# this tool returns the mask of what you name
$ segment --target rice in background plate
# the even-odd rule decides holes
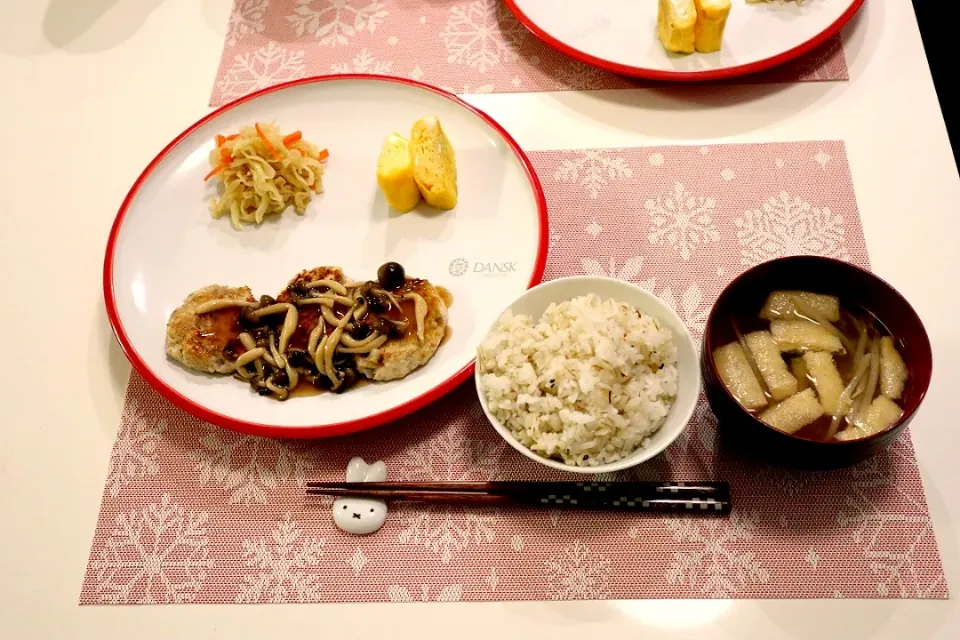
[[[506,311],[478,349],[481,385],[490,412],[524,445],[539,455],[577,466],[593,466],[617,461],[636,451],[664,422],[677,395],[676,349],[671,332],[651,316],[644,315],[630,305],[590,294],[550,306],[538,320]]]

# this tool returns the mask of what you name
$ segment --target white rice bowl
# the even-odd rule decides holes
[[[672,332],[655,318],[628,304],[590,294],[559,303],[552,303],[538,320],[506,310],[477,351],[478,381],[489,411],[522,445],[542,457],[554,459],[573,466],[590,467],[618,461],[639,450],[664,423],[678,394],[677,351]]]

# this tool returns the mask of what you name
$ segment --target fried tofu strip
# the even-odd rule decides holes
[[[811,310],[831,322],[838,322],[840,315],[839,297],[802,291],[779,290],[770,293],[760,314],[760,318],[768,320],[787,319],[794,319],[797,313],[803,313],[797,306],[798,301],[803,309]]]
[[[839,337],[824,327],[805,320],[774,320],[770,322],[771,333],[777,342],[781,352],[793,352],[822,351],[834,353],[844,353],[844,347]]]
[[[883,394],[874,399],[860,418],[856,426],[852,426],[837,434],[836,439],[843,441],[852,440],[867,437],[883,431],[894,425],[903,415],[902,409],[894,402]]]
[[[845,387],[839,372],[833,360],[832,354],[824,352],[808,352],[803,355],[803,360],[811,378],[824,411],[831,416],[836,415],[839,411],[840,399]]]
[[[772,335],[766,331],[755,331],[744,336],[745,341],[764,380],[772,398],[776,401],[782,400],[796,393],[798,386],[797,380],[790,372]]]
[[[795,433],[824,415],[823,409],[815,394],[813,389],[807,389],[767,409],[758,417],[769,426],[785,433],[791,434]]]
[[[768,404],[767,399],[760,384],[751,367],[744,350],[738,342],[734,342],[714,350],[714,361],[722,382],[741,405],[750,410],[761,408]]]
[[[902,395],[908,374],[906,366],[891,337],[882,337],[880,344],[880,387],[881,393],[891,399],[899,399]]]

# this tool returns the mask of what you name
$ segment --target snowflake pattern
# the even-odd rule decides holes
[[[632,178],[633,170],[628,166],[625,158],[611,156],[608,152],[601,150],[587,150],[578,153],[577,157],[562,160],[554,172],[554,178],[557,182],[568,183],[579,183],[587,192],[591,199],[597,199],[603,187],[613,180]]]
[[[422,547],[439,558],[443,564],[449,563],[456,554],[474,545],[478,546],[492,542],[495,538],[495,524],[498,520],[498,510],[440,505],[404,505],[399,511],[400,530],[398,542]],[[452,481],[491,480],[497,479],[501,472],[500,461],[506,446],[503,441],[492,442],[466,439],[451,430],[447,430],[438,436],[419,445],[405,458],[399,468],[398,476],[408,480]]]
[[[928,598],[943,586],[944,575],[940,573],[931,579],[924,564],[925,559],[915,555],[920,544],[935,537],[929,512],[915,498],[903,492],[894,475],[894,465],[885,457],[898,455],[907,458],[904,462],[915,466],[913,458],[895,446],[888,453],[879,455],[851,469],[850,493],[845,497],[846,507],[838,514],[837,522],[840,527],[850,528],[850,535],[869,563],[869,567],[878,580],[876,588],[879,597]],[[892,511],[884,507],[891,502],[884,494],[894,490],[905,504]],[[890,543],[891,535],[897,539],[895,544]]]
[[[639,465],[621,473],[621,480],[649,481],[660,481],[673,474],[673,469],[684,467],[697,469],[697,475],[711,476],[717,474],[718,457],[717,437],[717,420],[707,403],[705,394],[701,394],[687,427],[664,452],[661,457],[654,459],[650,464]]]
[[[450,93],[459,95],[478,94],[486,94],[493,93],[495,86],[492,84],[487,84],[483,85],[479,85],[472,87],[469,85],[463,85],[459,88],[450,86],[441,86],[442,89]]]
[[[487,584],[491,591],[495,591],[499,583],[499,577],[497,572],[496,567],[491,567],[490,573],[488,575],[486,579]]]
[[[831,81],[847,79],[848,73],[844,58],[842,41],[838,36],[834,36],[807,54],[795,60],[790,66],[789,76],[797,81]]]
[[[817,208],[800,198],[783,191],[764,202],[759,210],[749,210],[734,222],[738,228],[737,237],[741,246],[741,262],[746,265],[754,265],[776,258],[795,255],[816,255],[846,260],[850,259],[846,249],[843,217],[834,213],[827,207]]]
[[[369,560],[360,547],[358,546],[354,553],[347,559],[347,563],[354,571],[355,575],[360,575],[364,568],[369,562]]]
[[[263,33],[265,26],[265,16],[270,0],[235,0],[234,6],[229,18],[227,29],[226,42],[227,46],[233,47],[246,36]]]
[[[810,470],[798,471],[783,467],[772,466],[763,464],[759,464],[750,471],[756,476],[758,484],[768,487],[786,500],[793,499],[815,489],[815,488],[828,480],[824,473]]]
[[[668,245],[674,248],[683,260],[689,260],[698,245],[720,241],[720,235],[714,222],[713,215],[716,205],[715,198],[691,195],[682,183],[676,182],[671,192],[654,199],[647,199],[643,205],[650,217],[653,228],[648,235],[649,242],[654,245]]]
[[[350,39],[365,30],[373,34],[377,27],[383,23],[389,14],[384,3],[373,0],[296,0],[296,7],[287,19],[293,26],[296,35],[301,36],[305,33],[315,36],[321,45],[335,46],[348,44]]]
[[[116,515],[114,529],[96,558],[90,562],[95,573],[96,589],[100,602],[116,604],[133,603],[143,604],[166,603],[183,603],[192,601],[201,589],[208,569],[214,566],[209,554],[206,526],[209,515],[205,512],[187,512],[165,493],[159,502],[146,505],[142,509]]]
[[[671,286],[667,285],[658,295],[667,305],[677,313],[691,331],[694,338],[700,338],[703,334],[710,309],[709,305],[705,299],[702,291],[696,283],[692,283],[678,298],[674,293]]]
[[[757,514],[750,512],[745,515],[733,510],[729,520],[700,520],[689,518],[675,518],[667,521],[667,528],[672,531],[677,542],[681,544],[687,543],[691,547],[674,553],[673,560],[665,575],[668,583],[686,585],[697,589],[704,597],[723,598],[732,596],[749,585],[768,583],[771,574],[755,557],[753,553],[735,547],[736,543],[752,540]]]
[[[387,594],[390,601],[395,602],[411,602],[415,601],[426,602],[458,602],[462,599],[463,591],[463,584],[452,584],[444,586],[434,595],[431,594],[432,585],[423,584],[419,594],[415,595],[410,592],[408,588],[402,585],[390,585],[387,590]]]
[[[553,223],[548,221],[548,230],[549,234],[548,245],[548,256],[554,256],[559,240],[559,232],[557,228]]]
[[[262,602],[281,603],[295,600],[300,603],[320,601],[322,586],[319,582],[319,574],[312,569],[317,567],[323,554],[324,540],[305,537],[297,522],[288,513],[271,532],[270,539],[244,540],[242,554],[247,567],[257,569],[258,573],[243,576],[240,590],[236,597],[236,603],[258,603]]]
[[[472,545],[478,546],[492,542],[496,535],[494,526],[498,519],[490,509],[474,509],[429,505],[431,506],[404,507],[400,514],[400,523],[403,528],[397,539],[400,543],[421,546],[426,550],[438,557],[443,564],[448,564],[456,553],[463,551]]]
[[[281,483],[292,482],[301,485],[305,482],[305,444],[234,433],[210,427],[200,435],[199,448],[190,453],[200,472],[200,482],[204,485],[215,484],[229,492],[230,502],[247,505],[268,503],[267,491],[278,487]]]
[[[568,60],[555,71],[554,77],[557,82],[557,88],[561,90],[597,90],[609,88],[611,77],[610,73],[602,69],[573,60]]]
[[[131,400],[127,406],[119,428],[107,478],[106,487],[111,497],[117,497],[123,484],[135,480],[158,475],[160,468],[157,452],[167,425],[163,419],[152,419],[147,417],[136,400]]]
[[[557,556],[545,562],[549,575],[549,596],[555,600],[571,600],[602,599],[608,596],[607,572],[610,562],[601,554],[590,551],[582,541],[576,540],[573,544],[565,549]]]
[[[447,62],[473,67],[481,74],[503,62],[513,62],[519,59],[518,49],[526,35],[526,31],[501,0],[476,0],[465,5],[454,6],[450,8],[447,22],[441,31],[440,36],[448,52]]]
[[[642,256],[633,256],[625,260],[618,270],[614,257],[610,257],[607,266],[592,258],[581,258],[581,263],[584,273],[590,275],[615,278],[634,282],[653,294],[656,281],[656,277],[641,281],[637,279],[641,272],[644,260]]]
[[[375,58],[368,48],[364,48],[355,55],[350,62],[347,62],[331,65],[331,71],[335,73],[347,74],[352,73],[363,73],[384,75],[388,74],[392,71],[393,61],[382,61]]]
[[[231,65],[217,85],[221,92],[224,100],[234,99],[276,84],[301,78],[305,76],[304,52],[284,49],[272,41],[253,52],[236,55]]]
[[[468,439],[455,430],[447,429],[431,439],[420,443],[397,465],[399,476],[406,480],[441,481],[453,481],[457,482],[498,480],[502,472],[500,461],[507,447],[506,443],[501,440],[492,441]],[[478,419],[483,415],[478,405],[475,410]]]

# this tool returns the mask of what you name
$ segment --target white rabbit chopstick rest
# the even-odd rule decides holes
[[[373,533],[379,530],[385,523],[387,514],[387,507],[384,501],[359,498],[337,498],[333,504],[333,517],[335,525],[344,532],[356,535],[364,535]],[[346,474],[346,482],[386,482],[387,472],[385,463],[381,461],[368,465],[361,457],[353,457],[348,464]]]

